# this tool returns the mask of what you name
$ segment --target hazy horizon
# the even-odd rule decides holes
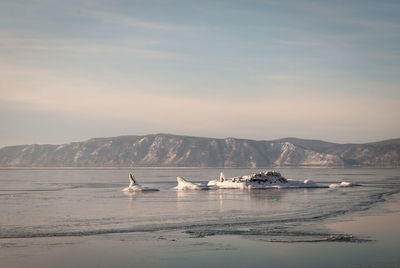
[[[57,145],[73,143],[78,142],[83,142],[87,141],[91,139],[102,139],[123,137],[130,136],[138,136],[161,135],[167,135],[187,137],[203,138],[218,139],[225,139],[232,138],[241,140],[241,139],[245,140],[266,141],[272,141],[284,139],[294,139],[316,141],[320,141],[339,144],[364,144],[391,140],[395,140],[400,139],[399,137],[395,138],[390,138],[383,140],[377,140],[369,142],[359,143],[361,142],[348,142],[342,143],[334,142],[329,140],[315,139],[302,138],[294,137],[283,137],[275,139],[265,140],[267,139],[252,139],[237,137],[219,137],[203,136],[187,135],[172,133],[150,133],[148,134],[132,134],[112,136],[103,136],[91,137],[86,139],[78,140],[73,140],[64,142],[56,143],[47,142],[41,143],[27,143],[15,144],[0,146],[0,149],[4,147],[14,146],[27,145]]]
[[[400,138],[400,76],[400,51],[397,44],[400,40],[400,3],[396,1],[362,1],[342,2],[320,1],[172,1],[166,0],[144,1],[50,1],[40,0],[28,2],[5,0],[0,3],[1,62],[0,67],[0,118],[2,122],[0,147],[24,144],[56,144],[86,140],[91,138],[158,133],[220,138],[230,137],[259,140],[272,140],[287,137],[322,140],[337,143],[363,143]]]

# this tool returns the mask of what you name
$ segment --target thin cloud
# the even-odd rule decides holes
[[[144,48],[146,44],[136,45],[137,40],[126,40],[115,42],[112,44],[101,43],[79,39],[64,39],[44,38],[40,39],[36,38],[26,38],[22,37],[16,38],[10,37],[1,39],[0,45],[3,49],[7,49],[15,51],[21,51],[25,52],[30,50],[46,52],[56,52],[94,54],[108,53],[131,54],[142,57],[155,59],[168,60],[181,58],[181,56],[176,53],[154,49]]]
[[[204,99],[150,94],[132,90],[123,93],[107,90],[106,86],[88,81],[75,79],[71,83],[69,77],[54,71],[21,70],[14,69],[5,76],[9,78],[13,72],[15,78],[22,75],[30,78],[21,84],[15,86],[12,79],[8,81],[0,77],[4,86],[0,98],[0,102],[7,103],[12,103],[16,106],[29,107],[50,113],[63,113],[72,117],[98,118],[99,116],[123,123],[124,121],[133,119],[162,127],[167,125],[178,128],[184,121],[187,128],[196,128],[196,126],[211,126],[221,128],[234,128],[238,122],[245,122],[251,119],[252,122],[268,122],[268,124],[287,125],[297,125],[301,124],[305,127],[311,127],[315,125],[338,124],[355,124],[363,127],[373,124],[377,126],[390,128],[400,116],[399,101],[375,97],[332,96],[328,98],[317,96],[305,95],[301,97],[275,96],[272,101],[267,98],[261,98],[257,100],[246,100]],[[217,121],[218,125],[212,124]],[[2,69],[7,69],[4,65]]]
[[[297,47],[300,46],[311,47],[315,47],[323,45],[321,41],[313,40],[312,41],[308,40],[275,40],[276,43],[289,46],[293,46]]]
[[[150,30],[169,31],[171,32],[184,31],[190,32],[195,31],[207,29],[203,27],[188,26],[176,25],[168,23],[163,23],[144,20],[132,17],[133,16],[127,16],[120,13],[115,13],[104,11],[96,10],[92,10],[86,9],[88,10],[82,10],[81,13],[82,16],[91,18],[103,22],[101,23],[119,25],[126,27],[138,28],[142,28]]]

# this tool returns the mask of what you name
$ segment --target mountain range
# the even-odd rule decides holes
[[[141,136],[125,136],[106,138],[94,138],[86,141],[57,145],[28,145],[8,146],[0,149],[0,167],[272,167],[363,167],[396,168],[400,167],[400,139],[394,139],[371,143],[361,144],[339,144],[317,140],[311,140],[292,138],[287,138],[269,141],[229,138],[222,139],[161,134],[153,134]]]

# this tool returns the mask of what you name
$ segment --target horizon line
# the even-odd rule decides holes
[[[299,138],[290,136],[286,137],[268,140],[266,139],[256,139],[244,138],[228,137],[220,138],[205,136],[201,136],[187,135],[168,133],[158,132],[160,133],[153,133],[141,135],[129,134],[131,135],[121,135],[106,137],[95,137],[89,138],[85,140],[65,142],[66,143],[32,143],[9,145],[4,146],[0,147],[0,149],[9,147],[26,146],[33,146],[37,145],[42,146],[49,145],[53,146],[57,146],[75,143],[87,142],[91,140],[98,139],[108,139],[126,137],[139,137],[168,135],[171,136],[192,138],[209,139],[224,140],[228,139],[245,140],[263,142],[261,141],[270,142],[283,142],[283,140],[292,139],[307,141],[315,141],[334,144],[339,145],[354,145],[371,144],[392,141],[400,139],[400,137],[394,138],[388,138],[383,140],[379,140],[370,142],[358,143],[346,142],[348,143],[340,143],[328,141],[321,139]]]

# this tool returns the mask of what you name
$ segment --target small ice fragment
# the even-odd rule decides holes
[[[329,188],[334,188],[347,187],[351,187],[356,185],[350,182],[348,182],[344,181],[339,184],[331,184],[330,183]]]

